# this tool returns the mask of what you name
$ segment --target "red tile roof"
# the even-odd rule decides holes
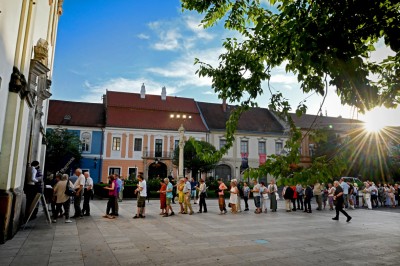
[[[283,133],[283,127],[271,113],[268,109],[264,108],[251,108],[244,113],[243,113],[241,117],[238,122],[237,131],[242,132],[263,133]],[[211,130],[225,130],[226,126],[226,122],[229,118],[230,113],[235,109],[235,106],[227,105],[225,113],[222,107],[222,104],[209,103],[203,102],[198,102],[199,107],[206,122],[208,126]]]
[[[304,129],[308,129],[312,126],[313,129],[331,128],[335,130],[342,131],[346,131],[354,129],[361,127],[364,123],[359,120],[337,117],[321,116],[311,115],[305,114],[299,117],[295,114],[290,114],[296,126]]]
[[[55,100],[49,100],[49,108],[48,117],[47,121],[48,125],[63,125],[76,126],[99,127],[104,127],[104,108],[103,104],[78,102],[65,101]],[[66,118],[70,117],[70,119]]]
[[[144,99],[139,98],[141,94],[120,92],[107,91],[107,110],[106,127],[113,127],[131,128],[142,129],[167,130],[177,130],[182,123],[187,131],[204,132],[208,131],[202,120],[194,99],[168,96],[166,100],[162,100],[161,96],[153,95],[146,95]],[[170,117],[171,114],[185,114],[193,118],[184,120]]]

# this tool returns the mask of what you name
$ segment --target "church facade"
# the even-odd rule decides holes
[[[36,160],[43,166],[45,155],[45,131],[47,120],[48,100],[51,95],[50,90],[56,42],[58,22],[62,12],[63,0],[38,0],[34,1],[22,0],[1,1],[0,6],[1,13],[0,18],[0,150],[0,243],[4,242],[15,234],[23,220],[25,199],[23,191],[26,171],[29,163]]]

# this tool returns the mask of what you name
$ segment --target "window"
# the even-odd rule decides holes
[[[121,145],[121,138],[119,137],[113,137],[112,150],[115,151],[120,151]]]
[[[219,142],[219,149],[220,149],[226,145],[226,140],[224,139],[220,139]]]
[[[174,149],[180,148],[179,147],[179,140],[175,140],[174,145]]]
[[[135,179],[137,175],[137,168],[135,167],[133,168],[129,167],[128,170],[128,180],[135,180]]]
[[[261,154],[266,154],[266,142],[264,141],[259,141],[258,144],[258,153]]]
[[[156,139],[155,142],[155,157],[162,157],[162,139]]]
[[[119,167],[112,167],[110,168],[109,169],[109,175],[115,174],[119,174],[117,175],[121,176],[121,168]]]
[[[134,145],[134,151],[142,151],[142,139],[140,138],[135,138]]]
[[[241,140],[240,145],[240,152],[243,153],[248,153],[248,141],[246,140]]]
[[[81,135],[81,142],[82,152],[90,152],[91,136],[90,132],[83,132]]]
[[[275,143],[275,154],[280,155],[282,153],[283,147],[283,143],[280,141],[279,141]]]

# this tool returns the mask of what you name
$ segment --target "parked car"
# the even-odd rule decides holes
[[[361,188],[365,185],[364,184],[359,178],[353,177],[343,177],[339,178],[341,179],[343,178],[345,182],[349,182],[353,184],[355,183],[357,184],[359,188]]]

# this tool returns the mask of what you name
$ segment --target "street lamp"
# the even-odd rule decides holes
[[[179,134],[179,159],[178,174],[178,178],[182,178],[184,177],[183,173],[184,165],[184,153],[185,139],[184,132],[185,134],[185,129],[183,125],[183,123],[182,122],[178,130]],[[184,122],[186,119],[190,119],[193,117],[190,115],[185,114],[181,114],[177,113],[179,114],[170,114],[170,118],[172,119],[176,118],[177,119],[183,119]]]

